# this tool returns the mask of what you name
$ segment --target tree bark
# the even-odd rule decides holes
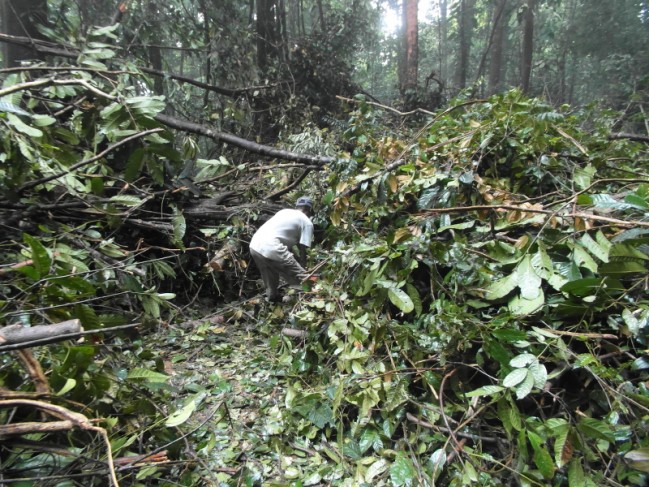
[[[260,70],[264,73],[268,66],[269,60],[277,57],[277,31],[275,23],[275,19],[276,9],[275,0],[257,0],[257,17],[256,21],[257,39],[257,64]]]
[[[30,327],[24,327],[20,325],[11,325],[0,329],[0,344],[13,344],[46,339],[51,338],[55,338],[60,335],[64,335],[72,333],[79,333],[82,329],[79,319],[74,319],[59,323],[48,325],[41,325]]]
[[[521,60],[521,79],[520,83],[521,89],[525,94],[529,94],[530,88],[530,83],[532,67],[534,40],[533,42],[534,32],[534,16],[535,0],[526,0],[526,5],[523,20],[523,34]]]
[[[457,90],[461,90],[465,88],[468,75],[468,71],[470,60],[471,44],[473,33],[473,27],[475,15],[475,4],[476,0],[461,0],[459,8],[459,16],[458,20],[459,28],[459,55],[455,75],[455,86]]]
[[[488,94],[493,94],[501,91],[501,83],[503,52],[505,34],[506,18],[505,11],[508,0],[496,0],[495,3],[493,17],[493,34],[491,50],[491,60],[489,68],[488,88],[487,89]]]
[[[304,163],[321,167],[336,160],[332,157],[315,156],[299,154],[256,143],[233,135],[216,131],[208,127],[162,114],[155,115],[155,119],[167,126],[192,133],[203,135],[246,150],[251,152],[270,157]]]
[[[403,91],[415,90],[417,86],[418,70],[418,0],[404,0],[404,10],[405,40],[404,44],[405,70],[405,76],[403,86]]]

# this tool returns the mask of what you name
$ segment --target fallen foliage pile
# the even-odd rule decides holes
[[[7,236],[0,249],[0,311],[4,324],[32,325],[80,320],[84,338],[16,352],[2,346],[0,475],[4,478],[40,479],[53,485],[99,485],[108,478],[144,486],[172,477],[180,485],[471,485],[644,485],[649,465],[647,362],[647,290],[649,184],[646,143],[610,131],[615,121],[604,115],[559,110],[514,91],[485,100],[457,101],[412,131],[392,128],[382,112],[360,99],[352,101],[338,140],[316,127],[286,139],[283,153],[255,145],[236,147],[291,159],[293,165],[266,164],[234,150],[231,157],[199,159],[195,138],[179,138],[170,128],[210,137],[211,132],[161,116],[164,100],[140,95],[91,72],[71,70],[38,85],[12,74],[5,78],[0,109],[2,155],[0,217]],[[277,307],[259,300],[255,269],[247,267],[246,241],[262,219],[298,193],[308,192],[320,202],[315,221],[320,239],[310,258],[320,277]],[[304,155],[333,149],[338,141],[351,149],[335,158]]]

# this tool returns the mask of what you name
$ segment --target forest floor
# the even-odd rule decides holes
[[[302,479],[302,485],[314,485],[304,476],[327,460],[306,445],[286,435],[283,418],[287,385],[292,381],[300,379],[281,372],[292,362],[291,355],[298,349],[300,339],[290,338],[298,347],[285,346],[287,338],[281,334],[293,310],[300,305],[298,296],[293,296],[290,301],[270,306],[260,297],[229,304],[222,309],[206,311],[204,318],[169,326],[169,333],[161,334],[161,356],[166,373],[172,376],[171,383],[177,394],[176,407],[181,408],[192,400],[197,406],[187,421],[178,426],[178,433],[187,436],[181,456],[202,464],[206,477],[202,478],[203,485],[223,485],[237,479],[245,484],[252,482],[267,485],[286,485],[293,479]],[[311,481],[316,483],[322,478],[317,474]]]

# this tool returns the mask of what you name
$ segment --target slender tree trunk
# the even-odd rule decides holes
[[[475,15],[475,6],[476,0],[460,0],[459,15],[458,21],[459,27],[459,55],[456,67],[455,80],[455,86],[457,90],[461,90],[465,88],[468,75],[469,61],[470,63],[471,44],[473,33],[473,27]]]
[[[0,16],[2,32],[14,36],[26,37],[34,39],[43,39],[36,27],[36,22],[45,23],[47,18],[47,0],[2,0],[0,7]],[[3,56],[5,67],[12,67],[19,66],[22,60],[26,60],[41,59],[37,51],[32,48],[15,44],[3,43]]]
[[[200,7],[203,18],[203,44],[208,51],[211,51],[210,20],[209,12],[206,4],[206,0],[199,0]],[[205,81],[207,84],[211,84],[211,57],[209,53],[205,60]],[[204,105],[206,108],[209,104],[209,92],[205,90],[204,97]]]
[[[289,46],[289,36],[287,24],[287,18],[285,0],[279,0],[278,9],[279,9],[278,16],[278,21],[279,33],[281,48],[281,57],[284,62],[288,62],[290,53]]]
[[[534,14],[535,0],[526,0],[526,6],[523,21],[523,35],[521,59],[521,78],[520,85],[523,92],[524,93],[528,94],[530,90],[530,83],[533,59],[534,37]]]
[[[257,60],[258,66],[262,72],[266,70],[270,58],[276,58],[278,44],[277,40],[276,17],[277,9],[275,0],[257,0]]]
[[[448,75],[448,7],[447,0],[440,0],[439,3],[439,65],[439,76],[441,80],[446,80]]]
[[[404,5],[405,35],[405,76],[403,88],[406,90],[415,90],[417,86],[418,76],[418,0],[405,0]]]
[[[493,17],[493,37],[491,51],[491,60],[489,68],[488,89],[488,93],[491,94],[501,91],[501,79],[502,69],[503,51],[505,35],[506,17],[505,12],[507,4],[507,0],[496,0],[495,3]]]
[[[325,20],[324,11],[323,7],[322,0],[317,0],[317,4],[319,16],[319,22],[320,28],[323,32],[325,29]]]
[[[151,45],[148,46],[148,51],[149,59],[152,68],[158,71],[163,71],[163,66],[161,49],[159,48],[160,42],[159,29],[152,28]],[[154,77],[154,91],[156,95],[164,95],[164,86],[162,77]],[[149,18],[155,19],[155,4],[151,3],[148,7],[150,12]]]

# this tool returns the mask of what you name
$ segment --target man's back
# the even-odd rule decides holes
[[[294,209],[282,209],[256,231],[250,243],[250,248],[269,258],[277,249],[278,243],[281,243],[290,249],[293,245],[300,244],[310,248],[313,235],[313,225],[311,221],[302,211]]]

